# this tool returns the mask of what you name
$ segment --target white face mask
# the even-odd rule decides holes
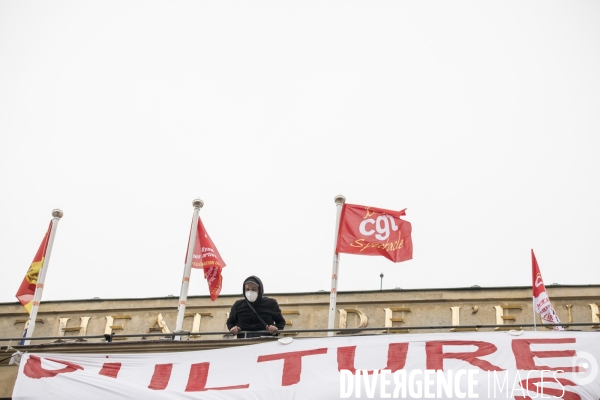
[[[247,291],[246,290],[245,295],[249,302],[254,302],[257,300],[258,294],[257,292],[251,291]]]

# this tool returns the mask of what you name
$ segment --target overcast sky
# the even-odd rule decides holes
[[[600,2],[594,1],[212,1],[143,1],[0,1],[0,269],[0,302],[11,302],[35,254],[56,206],[64,211],[54,242],[43,300],[179,296],[194,197],[205,201],[200,217],[225,261],[223,294],[241,293],[242,279],[255,273],[263,280],[267,293],[329,291],[336,215],[334,195],[343,194],[349,203],[392,209],[405,209],[413,228],[414,260],[397,264],[382,258],[341,254],[339,290],[378,290],[383,272],[383,289],[485,286],[526,286],[531,284],[530,249],[534,249],[546,284],[600,284]],[[201,271],[193,270],[189,295],[209,294]]]

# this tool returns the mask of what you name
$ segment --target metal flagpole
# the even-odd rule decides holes
[[[29,338],[33,335],[36,323],[37,314],[43,291],[45,279],[50,259],[53,244],[59,220],[64,216],[63,212],[59,209],[53,209],[52,214],[53,218],[51,231],[46,250],[42,267],[39,273],[31,309],[26,331],[25,338]],[[24,345],[30,345],[30,340],[25,340]]]
[[[328,329],[334,329],[334,325],[336,309],[338,279],[339,271],[339,255],[337,252],[337,242],[339,231],[340,219],[342,207],[346,200],[344,196],[339,195],[334,198],[337,209],[334,243],[334,251],[332,273],[331,280],[330,303],[329,310]],[[328,336],[333,336],[334,332],[329,330]]]
[[[534,331],[537,331],[536,322],[536,312],[535,299],[532,295],[532,299],[533,317]]]
[[[202,200],[197,198],[193,202],[194,210],[192,223],[188,246],[186,262],[184,270],[178,307],[178,312],[175,332],[182,331],[187,298],[193,258],[194,245],[195,245],[197,234],[199,212],[205,203]],[[175,336],[174,340],[181,340],[181,336]]]

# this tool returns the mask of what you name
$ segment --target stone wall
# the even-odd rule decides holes
[[[336,328],[372,328],[387,327],[403,333],[409,327],[422,326],[439,327],[453,325],[480,325],[505,324],[511,329],[523,324],[531,324],[533,316],[530,287],[484,288],[475,288],[411,290],[394,290],[338,293],[337,303]],[[175,325],[178,299],[174,297],[167,298],[59,301],[43,302],[40,307],[34,336],[96,336],[114,332],[118,335],[173,332]],[[240,296],[220,296],[214,303],[207,297],[189,297],[183,329],[196,333],[191,339],[206,340],[222,339],[226,330],[225,323],[231,306]],[[329,301],[329,292],[312,293],[289,293],[268,295],[277,299],[287,322],[286,329],[327,329]],[[600,323],[597,313],[600,300],[600,285],[583,286],[549,286],[548,291],[554,307],[562,322]],[[9,345],[8,341],[3,339],[21,337],[28,316],[23,307],[16,303],[0,303],[0,346]],[[319,336],[323,333],[300,333],[299,336]],[[426,331],[450,331],[449,327]],[[119,340],[138,340],[141,338],[122,338]],[[209,336],[207,332],[220,332]],[[590,326],[576,329],[592,329]],[[100,337],[89,340],[101,341]]]

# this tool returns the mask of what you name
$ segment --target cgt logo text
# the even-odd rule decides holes
[[[358,370],[354,373],[348,370],[340,370],[340,398],[354,398],[375,399],[398,398],[420,399],[422,398],[439,399],[507,398],[511,399],[552,398],[563,398],[566,392],[563,383],[568,385],[573,383],[556,375],[565,371],[558,370],[512,371],[482,371],[478,369],[466,369],[444,371],[440,370],[421,370],[415,369],[408,372],[404,370],[398,370],[393,373],[389,370]],[[537,394],[530,396],[530,391]]]

